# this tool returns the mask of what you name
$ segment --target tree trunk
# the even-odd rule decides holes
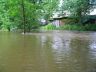
[[[24,1],[25,0],[21,0],[22,2],[21,6],[22,10],[22,17],[24,29],[23,33],[24,32],[25,34],[26,30],[26,26],[25,28],[26,24],[26,19],[25,14],[25,10],[24,6],[25,8]]]

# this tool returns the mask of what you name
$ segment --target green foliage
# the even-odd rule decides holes
[[[48,30],[55,30],[56,28],[57,27],[51,24],[47,24],[49,25],[43,26],[39,29]]]
[[[84,26],[84,30],[91,31],[96,31],[96,24],[87,24]]]
[[[90,5],[89,2],[91,0],[64,0],[62,7],[63,12],[64,11],[66,11],[70,12],[70,16],[71,16],[75,17],[73,16],[77,17],[77,22],[79,22],[80,24],[82,17],[82,16],[87,15],[90,11],[90,10],[94,9],[93,5]]]
[[[49,25],[43,26],[39,29],[48,30],[72,30],[85,31],[96,31],[96,24],[87,24],[83,26],[82,24],[66,24],[62,26],[58,27],[58,28],[51,24],[47,24]]]
[[[8,29],[11,23],[9,19],[8,10],[7,12],[6,6],[7,0],[0,0],[0,29],[6,30],[7,29]]]
[[[75,16],[79,16],[84,15],[89,12],[90,8],[92,8],[89,3],[89,0],[64,0],[63,7],[64,10],[67,10],[71,12],[71,15]]]
[[[55,11],[56,12],[59,8],[59,0],[0,0],[0,29],[5,30],[11,31],[15,29],[24,29],[26,31],[31,31],[31,29],[37,29],[39,28],[41,23],[40,20],[43,19],[47,21],[48,23],[48,21]],[[71,12],[72,17],[73,16],[76,16],[76,19],[79,20],[80,20],[81,17],[82,19],[82,15],[84,15],[88,13],[90,9],[91,8],[89,4],[89,0],[64,0],[63,3],[62,8],[62,12],[67,10],[67,11]],[[59,28],[57,28],[53,25],[52,24],[48,24],[48,25],[41,28],[49,30],[59,29],[63,29],[74,30],[74,29],[79,30],[84,29],[82,30],[87,30],[92,29],[90,30],[95,30],[95,28],[92,24],[92,26],[91,28],[88,26],[91,26],[91,25],[79,26],[77,25],[65,25]]]
[[[65,24],[65,25],[58,28],[58,29],[63,30],[83,30],[83,26],[74,24],[73,25],[67,24]]]
[[[0,29],[6,30],[7,28],[10,32],[10,30],[17,29],[23,29],[27,31],[31,31],[29,30],[37,28],[40,26],[40,19],[42,19],[42,18],[46,20],[48,20],[50,16],[51,16],[53,12],[56,8],[56,6],[58,6],[57,2],[58,4],[58,1],[56,0],[0,0]]]
[[[60,30],[72,30],[85,31],[96,31],[96,24],[87,24],[83,26],[82,24],[75,24],[71,25],[73,24],[69,25],[71,24],[67,24],[58,28]]]
[[[46,20],[50,19],[50,16],[52,16],[54,11],[56,11],[56,8],[57,10],[59,0],[42,0],[42,4],[41,5],[42,9],[41,12],[42,12],[41,15],[43,16],[40,16]]]

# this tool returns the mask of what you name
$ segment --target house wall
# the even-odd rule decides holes
[[[60,20],[53,20],[52,23],[54,26],[59,27],[60,25]]]
[[[73,21],[73,19],[55,19],[57,20],[53,20],[51,23],[55,26],[57,27],[62,26],[65,24],[67,24]]]

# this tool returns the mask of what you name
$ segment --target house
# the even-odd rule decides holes
[[[61,12],[63,11],[57,11],[59,12],[54,12],[52,18],[51,16],[49,21],[55,26],[58,27],[65,24],[65,23],[70,21],[72,18],[70,16],[69,18],[70,12],[66,11]]]
[[[76,17],[72,17],[66,16],[68,17],[59,17],[50,19],[50,21],[53,25],[57,27],[62,26],[65,24],[69,24],[72,23],[70,24],[78,23],[77,19],[76,21],[77,18]],[[81,23],[85,25],[86,24],[96,24],[96,15],[85,15],[87,16],[83,16],[80,22]]]
[[[67,24],[74,22],[72,21],[76,22],[76,18],[75,17],[71,17],[67,16],[65,17],[59,17],[50,19],[50,21],[53,25],[57,27],[62,26],[64,26],[62,25],[69,23]]]
[[[64,24],[63,19],[63,17],[56,17],[58,18],[54,18],[50,19],[50,21],[54,26],[59,27],[59,26]],[[65,17],[64,16],[64,18],[65,18]]]
[[[60,17],[61,11],[54,13],[53,17],[50,19],[50,22],[57,27],[64,25],[64,24],[72,22],[72,21],[75,22],[76,22],[76,18],[72,17],[74,18],[70,17],[68,16],[70,16],[70,12],[66,11],[63,12],[63,16],[62,14]],[[91,12],[87,15],[82,17],[84,18],[81,19],[81,23],[85,24],[88,23],[96,23],[96,0],[89,0],[89,4],[93,6],[94,8],[95,9],[89,11]],[[73,21],[73,20],[74,20],[75,21]]]

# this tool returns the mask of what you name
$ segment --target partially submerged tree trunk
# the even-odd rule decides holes
[[[22,4],[21,2],[22,14],[22,19],[23,29],[24,29],[23,31],[25,34],[26,30],[26,20],[25,13],[25,9],[24,0],[21,0]]]

